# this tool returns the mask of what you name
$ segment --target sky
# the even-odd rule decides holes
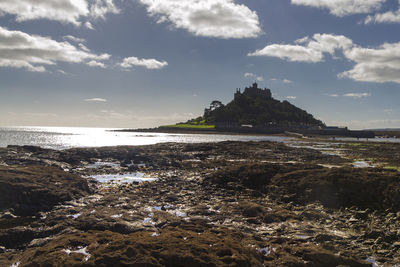
[[[203,114],[204,109],[215,99],[228,104],[237,88],[244,88],[256,81],[263,88],[270,88],[274,98],[288,101],[312,114],[329,125],[347,126],[353,129],[400,128],[400,0],[90,0],[1,0],[0,8],[0,126],[49,126],[131,128],[149,127],[185,121]]]

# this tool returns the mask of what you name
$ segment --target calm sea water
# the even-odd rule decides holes
[[[291,138],[276,136],[259,136],[237,135],[221,135],[199,134],[175,134],[153,133],[115,132],[109,131],[117,129],[105,128],[84,128],[62,127],[0,127],[0,147],[5,147],[8,145],[31,145],[55,149],[64,149],[76,147],[95,147],[106,146],[129,145],[147,145],[166,142],[198,143],[203,142],[238,141],[272,141],[285,142],[290,140]],[[400,142],[400,139],[389,139],[377,138],[375,139],[368,139],[368,141],[385,142]],[[336,138],[337,141],[345,140],[349,141],[358,139],[352,138]],[[364,138],[359,141],[366,141]]]
[[[61,127],[0,127],[0,147],[5,147],[8,145],[33,145],[46,148],[59,149],[64,149],[76,147],[93,147],[106,146],[129,145],[146,145],[167,142],[180,142],[189,143],[231,141],[284,141],[288,138],[276,136],[255,136],[233,135],[186,134],[173,134],[155,133],[113,132],[109,131],[116,129],[96,128],[83,128]]]

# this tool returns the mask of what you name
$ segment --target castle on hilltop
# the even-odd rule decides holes
[[[237,89],[235,94],[234,97],[236,99],[242,95],[245,95],[251,97],[260,97],[266,99],[268,99],[272,98],[271,90],[266,88],[264,89],[258,88],[258,84],[257,83],[253,83],[252,87],[246,87],[243,93],[242,94],[240,88]]]

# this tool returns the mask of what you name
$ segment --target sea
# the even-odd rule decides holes
[[[148,145],[169,142],[192,143],[232,141],[273,141],[282,142],[290,138],[277,136],[234,135],[206,134],[179,134],[132,132],[114,132],[119,129],[112,128],[93,128],[71,127],[0,127],[0,147],[6,147],[9,145],[30,145],[59,150],[78,147],[97,147],[108,146],[131,145]]]
[[[170,142],[193,143],[231,141],[264,141],[291,142],[292,138],[280,136],[252,135],[236,135],[214,134],[177,134],[134,132],[116,132],[113,130],[121,130],[114,128],[94,128],[72,127],[21,127],[0,127],[0,147],[6,147],[9,145],[30,145],[59,150],[78,147],[100,147],[105,146],[134,145],[147,145]],[[400,142],[400,139],[388,138],[376,138],[374,139],[360,139],[360,141],[393,142]],[[336,138],[337,141],[355,141],[358,139],[352,138]]]

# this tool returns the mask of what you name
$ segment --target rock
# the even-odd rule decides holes
[[[14,219],[18,217],[16,216],[10,212],[6,211],[8,212],[3,213],[0,217],[0,219]]]
[[[396,242],[394,242],[393,245],[393,247],[400,248],[400,241]]]
[[[124,235],[107,231],[90,231],[86,233],[68,234],[61,236],[38,248],[29,248],[18,257],[21,266],[74,266],[78,265],[91,266],[116,266],[120,265],[143,266],[224,266],[228,263],[232,266],[262,266],[261,256],[254,250],[249,247],[246,240],[242,234],[226,229],[215,229],[211,231],[200,226],[194,226],[195,229],[202,229],[201,235],[183,227],[177,228],[171,227],[161,230],[159,235],[146,231]],[[11,256],[7,261],[0,262],[9,266],[15,262]]]
[[[167,202],[174,202],[178,200],[178,196],[177,196],[174,194],[168,194],[165,199]]]
[[[336,168],[330,169],[310,169],[298,170],[287,173],[280,172],[271,179],[270,187],[274,194],[279,195],[294,195],[291,200],[298,204],[302,205],[317,201],[321,202],[324,206],[331,208],[350,207],[354,206],[363,209],[369,208],[377,210],[385,210],[389,208],[395,211],[400,210],[400,202],[393,200],[400,197],[400,174],[387,173],[383,173],[379,170],[373,169]],[[356,221],[355,217],[352,221]],[[361,215],[366,217],[366,214]]]
[[[49,237],[45,238],[34,239],[29,243],[28,247],[41,247],[45,245],[50,242],[50,241],[55,238]]]
[[[68,201],[75,197],[80,197],[89,193],[90,191],[86,180],[76,175],[65,172],[59,168],[42,165],[31,165],[29,166],[0,166],[0,210],[13,209],[15,215],[22,216],[26,216],[33,215],[40,211],[44,211],[49,210],[56,205],[63,202]]]
[[[243,216],[248,217],[256,217],[263,213],[264,210],[263,206],[259,205],[255,203],[249,202],[245,202],[241,203],[242,212]]]
[[[335,237],[331,235],[325,234],[320,234],[316,236],[315,239],[316,242],[322,242],[331,241],[335,239]]]
[[[398,206],[398,174],[380,169],[325,168],[315,164],[341,165],[349,160],[324,154],[312,149],[299,149],[272,142],[222,142],[202,144],[179,144],[173,143],[131,147],[80,148],[58,151],[29,148],[0,148],[0,177],[12,177],[8,184],[19,182],[19,190],[26,184],[28,192],[39,192],[44,197],[49,194],[55,198],[45,202],[29,201],[21,197],[2,210],[12,212],[7,218],[0,218],[0,244],[8,249],[0,255],[0,266],[20,265],[65,266],[137,265],[162,266],[175,265],[216,266],[370,266],[364,260],[372,255],[380,262],[392,265],[400,262],[399,249],[400,224]],[[92,195],[74,177],[99,174],[130,173],[130,166],[136,166],[151,177],[160,177],[157,181],[128,186],[94,183],[86,184],[96,193]],[[116,168],[86,168],[89,162],[115,162]],[[21,210],[40,210],[25,217]],[[69,169],[69,173],[48,165],[61,166]],[[5,166],[4,161],[13,162],[19,166]],[[67,194],[73,201],[65,202]]]

